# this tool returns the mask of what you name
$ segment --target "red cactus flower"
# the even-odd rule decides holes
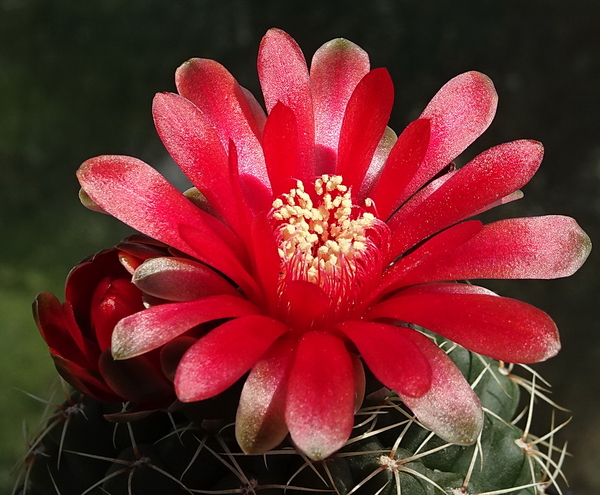
[[[511,219],[488,224],[466,218],[521,196],[518,189],[529,181],[543,159],[541,143],[523,140],[496,146],[457,170],[447,165],[488,127],[495,112],[497,97],[490,79],[473,71],[450,80],[398,138],[386,126],[392,108],[393,86],[386,69],[370,70],[367,53],[346,39],[327,42],[315,54],[309,71],[297,43],[285,33],[274,28],[266,34],[259,49],[258,70],[268,116],[253,97],[216,61],[192,58],[176,72],[177,94],[157,94],[152,107],[157,130],[168,151],[196,188],[188,199],[145,163],[127,156],[100,156],[84,163],[77,174],[83,189],[97,206],[140,231],[192,257],[193,261],[150,259],[136,270],[135,285],[156,296],[180,294],[179,301],[156,305],[123,318],[114,329],[112,355],[120,361],[147,353],[205,321],[228,319],[190,347],[179,364],[174,384],[180,401],[199,401],[219,394],[249,372],[241,395],[236,422],[237,439],[245,452],[263,452],[277,445],[289,432],[295,444],[313,460],[329,456],[348,440],[365,387],[363,361],[382,384],[396,391],[422,422],[448,441],[465,444],[474,442],[482,426],[482,410],[476,397],[453,363],[428,337],[413,328],[416,324],[474,351],[508,362],[542,361],[559,351],[558,331],[549,316],[535,307],[456,280],[495,278],[551,278],[568,276],[580,267],[590,250],[589,239],[572,219],[560,216]]]
[[[161,369],[159,351],[154,351],[127,361],[116,361],[112,359],[110,349],[113,329],[119,320],[144,309],[144,294],[131,281],[134,270],[148,258],[168,256],[168,250],[150,239],[146,240],[139,236],[132,236],[115,248],[100,252],[75,267],[69,274],[66,284],[66,300],[62,305],[53,294],[46,292],[39,294],[34,304],[34,315],[40,331],[49,347],[57,370],[66,381],[78,390],[99,400],[111,402],[133,401],[137,403],[134,412],[149,410],[167,406],[175,400],[172,383],[166,378]]]

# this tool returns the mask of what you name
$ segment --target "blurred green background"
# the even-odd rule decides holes
[[[526,198],[497,212],[501,217],[560,213],[575,216],[594,241],[600,235],[600,2],[583,0],[559,1],[305,0],[301,1],[235,0],[0,0],[0,324],[0,493],[10,493],[15,475],[9,472],[26,447],[21,425],[36,426],[44,405],[24,394],[23,390],[47,399],[56,374],[30,315],[30,304],[38,291],[49,290],[61,295],[67,271],[85,256],[117,242],[128,230],[111,218],[90,212],[78,204],[75,171],[83,160],[99,154],[129,154],[146,160],[175,181],[179,180],[153,128],[150,110],[152,96],[159,91],[174,91],[173,74],[178,65],[193,56],[218,59],[247,87],[258,93],[255,60],[260,37],[272,26],[281,27],[297,39],[309,59],[321,43],[341,35],[359,44],[370,53],[373,67],[387,66],[397,89],[391,127],[398,131],[419,114],[433,94],[452,76],[472,68],[486,73],[494,80],[500,97],[498,114],[490,129],[465,154],[465,159],[492,145],[519,138],[534,138],[546,144],[546,157],[539,173],[524,190]],[[490,286],[506,295],[523,299],[551,313],[562,332],[563,350],[559,356],[536,368],[554,384],[554,399],[573,410],[574,420],[560,436],[573,454],[565,469],[575,495],[600,494],[600,370],[600,346],[598,290],[599,257],[594,253],[579,274],[560,281],[514,281]]]

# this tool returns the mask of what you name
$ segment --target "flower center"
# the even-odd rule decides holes
[[[296,181],[296,187],[274,201],[270,217],[277,222],[275,230],[282,266],[280,281],[282,285],[291,280],[300,280],[316,284],[328,295],[338,310],[353,304],[354,299],[371,279],[377,279],[381,269],[380,256],[381,235],[388,227],[368,210],[373,204],[368,198],[362,207],[353,204],[351,190],[342,183],[342,177],[323,175],[314,182],[314,192],[307,192],[302,181]]]

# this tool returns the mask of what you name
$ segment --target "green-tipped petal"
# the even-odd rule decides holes
[[[258,454],[266,452],[277,446],[284,439],[288,432],[285,422],[285,401],[287,389],[287,384],[297,345],[289,339],[282,339],[276,343],[254,367],[245,383],[237,412],[235,428],[237,441],[244,452],[248,454]]]
[[[413,412],[421,423],[440,437],[448,442],[460,445],[470,445],[476,441],[483,427],[483,413],[479,399],[452,360],[434,343],[428,338],[420,334],[413,334],[414,342],[428,358],[432,369],[432,384],[430,390],[421,397],[417,398],[399,395],[405,403]]]

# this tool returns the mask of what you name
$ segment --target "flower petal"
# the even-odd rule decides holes
[[[366,315],[366,319],[392,318],[421,326],[453,341],[472,351],[503,361],[519,363],[539,362],[554,356],[560,348],[558,333],[555,324],[546,313],[528,304],[512,299],[481,293],[481,289],[463,284],[432,284],[405,289],[396,296],[379,303]]]
[[[298,129],[293,111],[283,103],[278,102],[271,111],[266,121],[263,138],[263,149],[274,198],[287,190],[282,190],[282,185],[287,179],[301,176],[301,160],[298,147]]]
[[[345,185],[354,189],[358,193],[375,151],[382,137],[388,122],[393,104],[394,90],[391,78],[387,70],[382,68],[370,71],[358,84],[348,102],[342,125],[338,150],[338,160],[335,174],[343,176]]]
[[[295,117],[298,131],[298,146],[300,161],[299,174],[297,178],[304,181],[313,179],[315,167],[314,162],[314,122],[310,81],[307,65],[301,50],[293,38],[283,31],[278,29],[270,29],[263,38],[259,47],[258,62],[258,72],[267,110],[269,114],[279,101],[291,109]]]
[[[94,376],[90,371],[82,367],[78,364],[65,358],[55,354],[51,354],[56,369],[61,377],[74,388],[84,394],[99,400],[109,402],[119,402],[122,398],[110,389],[108,385]],[[93,372],[97,375],[97,370]]]
[[[425,336],[414,331],[410,337],[429,361],[432,372],[432,381],[430,390],[423,396],[416,398],[399,394],[403,401],[413,412],[421,423],[448,442],[460,445],[469,445],[475,442],[483,426],[483,413],[479,399],[461,373],[449,357],[438,346]]]
[[[431,385],[431,368],[427,360],[423,355],[419,347],[415,345],[409,335],[416,331],[410,329],[381,323],[358,321],[340,323],[336,327],[343,331],[357,347],[363,359],[378,380],[387,387],[405,395],[413,397],[420,397],[428,391]]]
[[[78,194],[80,201],[82,205],[91,210],[96,212],[106,214],[106,212],[93,201],[83,189],[80,189]]]
[[[128,236],[116,245],[115,248],[119,250],[119,256],[123,252],[127,253],[134,257],[144,260],[153,257],[164,255],[168,250],[168,246],[161,242],[142,234],[137,233]]]
[[[423,270],[427,273],[428,268],[439,257],[468,241],[483,228],[482,222],[475,220],[469,220],[455,225],[433,236],[412,252],[394,263],[384,272],[377,292],[371,295],[368,302],[376,300],[383,295],[399,288],[420,283],[421,278],[417,278]],[[460,278],[442,279],[437,277],[435,281],[454,280],[460,280]]]
[[[394,259],[418,242],[443,229],[470,216],[485,206],[498,200],[520,188],[529,181],[540,165],[543,155],[543,146],[536,141],[520,140],[496,146],[482,153],[455,173],[428,196],[426,201],[421,201],[417,196],[405,204],[391,219],[388,223],[393,232],[390,260]]]
[[[399,137],[392,149],[380,176],[378,180],[368,195],[375,203],[380,218],[387,219],[406,198],[401,193],[415,174],[422,162],[428,147],[430,128],[430,122],[425,119],[420,119],[409,124]]]
[[[563,216],[544,216],[501,220],[487,225],[467,241],[444,251],[439,251],[421,263],[408,269],[399,281],[403,285],[450,280],[483,279],[550,279],[569,276],[579,269],[589,254],[591,247],[589,238],[572,218]],[[409,256],[419,259],[420,251],[429,243],[425,244]],[[443,234],[433,237],[430,242]]]
[[[109,348],[100,355],[99,364],[101,374],[111,388],[122,397],[130,401],[141,403],[165,403],[165,401],[174,401],[175,397],[172,383],[161,373],[160,368],[154,365],[147,356],[139,356],[126,360],[113,360]]]
[[[515,201],[522,199],[525,196],[521,190],[517,190],[487,205],[473,213],[470,216],[478,215],[496,207]]]
[[[278,253],[278,247],[275,240],[271,224],[265,212],[256,216],[251,226],[251,238],[256,278],[263,290],[262,296],[266,301],[266,305],[270,312],[275,312],[278,301],[279,289],[278,291],[280,266],[281,260]]]
[[[175,377],[177,366],[185,353],[191,346],[200,339],[187,335],[183,335],[170,341],[160,349],[160,360],[161,368],[165,376],[173,383]]]
[[[77,173],[80,183],[92,199],[110,214],[139,231],[181,251],[191,255],[216,268],[237,281],[245,275],[238,258],[245,251],[240,241],[224,224],[197,208],[155,170],[140,160],[131,157],[106,155],[88,160],[79,169]],[[181,226],[188,226],[201,233],[192,246],[180,236]]]
[[[210,398],[222,392],[231,386],[245,373],[252,368],[265,352],[288,328],[279,321],[260,315],[251,315],[226,322],[204,336],[185,353],[179,364],[175,378],[175,386],[177,397],[183,402],[191,402]]]
[[[218,295],[192,301],[163,304],[141,311],[123,319],[115,327],[112,338],[112,354],[115,359],[127,359],[144,353],[159,347],[192,328],[203,323],[217,319],[238,317],[256,313],[257,309],[254,305],[242,298],[228,295]]]
[[[95,254],[76,266],[69,272],[66,283],[65,292],[66,300],[70,302],[73,308],[73,312],[84,321],[89,321],[91,312],[90,303],[98,283],[105,278],[111,279],[128,278],[128,273],[120,261],[121,247],[114,249],[108,249]],[[143,240],[129,236],[126,240],[132,240],[131,245],[140,248]],[[156,248],[153,255],[164,255],[165,251]],[[137,251],[134,256],[141,254]],[[148,246],[149,251],[153,250]]]
[[[239,155],[240,175],[244,180],[248,179],[248,189],[247,200],[259,199],[264,202],[269,183],[262,151],[259,140],[260,132],[254,117],[254,112],[244,92],[232,75],[218,62],[206,59],[191,59],[178,68],[175,76],[177,89],[180,95],[194,103],[216,127],[224,148],[228,149],[229,139],[234,142]],[[253,198],[256,194],[259,198]]]
[[[387,160],[398,138],[395,132],[390,127],[386,127],[383,135],[373,155],[371,162],[363,180],[358,198],[359,200],[363,200],[367,197],[369,197],[369,192],[380,176],[383,170]]]
[[[248,454],[257,454],[266,452],[277,446],[284,439],[288,432],[284,417],[288,378],[294,360],[297,343],[285,338],[277,341],[253,368],[245,382],[241,395],[237,412],[235,428],[237,441],[244,452]]]
[[[98,283],[90,305],[91,309],[90,314],[90,323],[94,330],[97,344],[100,350],[103,351],[110,348],[111,342],[111,336],[115,326],[121,319],[134,313],[144,309],[142,295],[141,291],[128,280],[124,279],[116,279],[111,281],[107,276]]]
[[[70,302],[61,303],[52,293],[42,292],[36,298],[33,304],[33,314],[40,333],[49,347],[52,354],[59,355],[75,362],[80,366],[89,367],[94,360],[93,354],[85,340],[76,322]]]
[[[168,257],[148,259],[138,267],[134,274],[132,282],[144,292],[154,297],[171,301],[188,301],[220,294],[239,295],[234,286],[219,274],[205,265],[186,258]]]
[[[348,352],[343,342],[332,334],[317,332],[306,332],[300,342],[289,380],[285,416],[292,438],[297,447],[314,461],[326,458],[344,445],[351,433],[353,425],[355,398],[354,369]]]
[[[346,39],[339,38],[327,42],[316,51],[312,59],[310,70],[310,75],[315,121],[315,140],[317,159],[317,175],[334,173],[337,159],[338,147],[344,114],[349,100],[356,86],[363,77],[369,72],[370,66],[368,54],[361,48]]]
[[[294,329],[305,331],[311,330],[315,321],[329,309],[333,311],[331,300],[320,286],[314,283],[300,280],[292,280],[285,283],[284,289],[279,299],[278,316],[284,321],[293,322]]]
[[[247,253],[244,252],[243,260],[239,258],[229,259],[227,265],[220,268],[221,263],[214,262],[210,263],[204,262],[212,268],[221,272],[230,278],[239,286],[242,293],[250,299],[258,294],[260,290],[254,278],[246,268]],[[181,239],[188,243],[189,246],[205,248],[209,251],[210,247],[206,244],[204,232],[188,225],[183,224],[179,226],[179,232]],[[202,261],[208,257],[197,253],[196,258]],[[220,249],[220,245],[216,245],[211,249],[216,250]]]
[[[498,98],[492,81],[485,75],[474,71],[458,75],[443,86],[430,102],[419,118],[431,120],[431,138],[428,150],[422,166],[406,189],[407,196],[413,193],[451,162],[478,137],[485,131],[490,124],[495,114]]]
[[[170,154],[181,169],[216,211],[236,232],[240,232],[242,223],[247,221],[245,217],[240,217],[238,210],[235,206],[237,198],[230,184],[227,149],[221,141],[217,131],[207,116],[188,100],[176,94],[163,93],[155,96],[153,103],[153,113],[155,125],[160,137]]]
[[[354,393],[354,413],[358,412],[361,408],[365,398],[366,388],[366,377],[364,367],[361,360],[358,356],[353,353],[349,354],[353,365],[354,373],[354,382],[355,386]]]
[[[265,111],[252,92],[242,86],[241,89],[249,105],[252,115],[254,119],[255,123],[250,126],[254,129],[258,129],[258,135],[261,139],[267,117]]]

